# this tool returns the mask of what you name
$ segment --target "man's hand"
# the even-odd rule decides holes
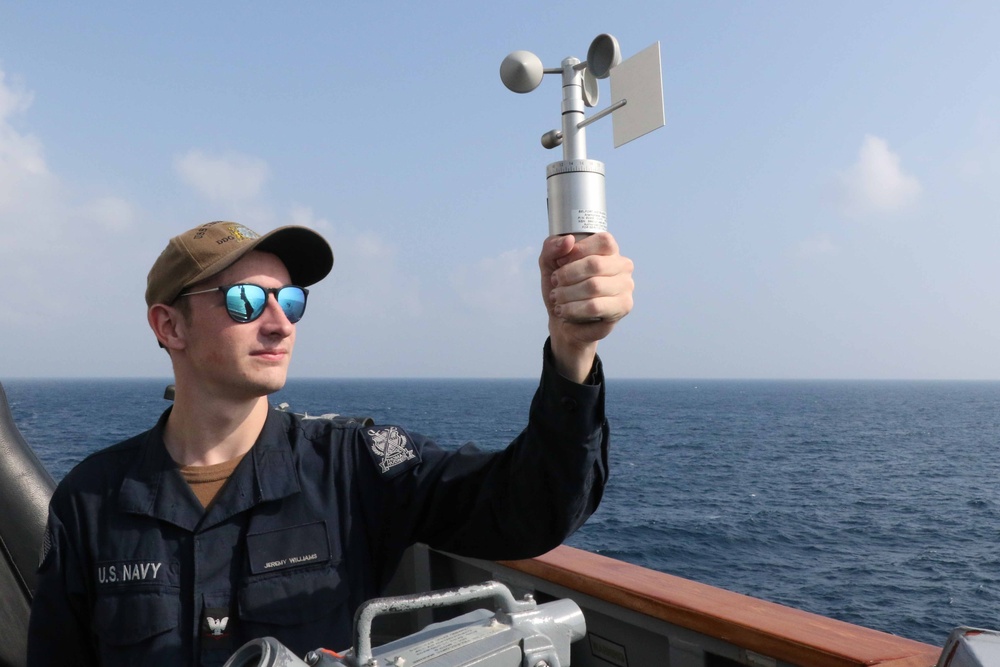
[[[609,334],[617,322],[631,311],[633,304],[633,262],[620,254],[618,246],[611,234],[604,232],[577,240],[571,235],[549,237],[544,244],[539,259],[542,293],[548,311],[551,346],[559,372],[566,377],[577,382],[584,382],[591,369],[596,354],[597,342]]]

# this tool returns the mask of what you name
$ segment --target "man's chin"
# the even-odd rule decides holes
[[[265,394],[270,395],[282,389],[286,383],[286,376],[282,376],[280,379],[276,379],[262,385]]]
[[[287,374],[283,372],[264,375],[252,378],[248,378],[244,386],[249,396],[256,397],[266,396],[274,393],[282,389],[286,385]]]

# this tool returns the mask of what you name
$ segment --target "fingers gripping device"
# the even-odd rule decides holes
[[[588,234],[607,230],[604,163],[587,158],[585,127],[612,114],[614,142],[616,147],[665,125],[659,42],[623,62],[617,40],[612,35],[602,34],[593,40],[584,63],[574,57],[565,58],[559,68],[544,68],[539,58],[529,51],[514,51],[503,60],[500,69],[501,79],[506,87],[516,93],[529,93],[540,84],[544,74],[562,74],[561,128],[545,132],[540,140],[547,150],[563,145],[563,159],[548,165],[546,170],[549,234]],[[585,107],[595,107],[599,98],[598,79],[610,78],[612,103],[603,110],[585,119]]]
[[[529,596],[518,602],[503,584],[492,581],[477,585],[421,594],[375,599],[362,606],[355,615],[354,630],[355,645],[352,649],[339,653],[322,649],[311,651],[301,660],[273,638],[255,639],[242,646],[226,663],[225,667],[568,667],[570,663],[570,644],[586,635],[586,625],[582,612],[574,601],[567,599],[538,604]],[[419,632],[376,648],[371,645],[372,622],[379,615],[449,606],[492,599],[496,608],[493,612],[481,608],[444,622],[429,625]]]

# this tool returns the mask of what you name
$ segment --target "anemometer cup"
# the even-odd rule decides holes
[[[592,42],[587,52],[587,69],[598,79],[608,78],[612,69],[621,63],[622,58],[619,43],[614,36],[605,33],[597,36]]]

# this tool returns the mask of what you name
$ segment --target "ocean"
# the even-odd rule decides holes
[[[1000,628],[1000,489],[1000,456],[1000,382],[619,380],[608,379],[607,408],[612,430],[611,481],[600,509],[568,544],[664,572],[940,646],[956,625]],[[299,412],[368,416],[434,437],[442,446],[455,447],[471,440],[488,449],[501,448],[521,430],[536,383],[528,380],[293,380],[271,399]],[[57,480],[89,452],[149,428],[168,404],[162,397],[165,380],[8,380],[3,383],[21,432]]]

